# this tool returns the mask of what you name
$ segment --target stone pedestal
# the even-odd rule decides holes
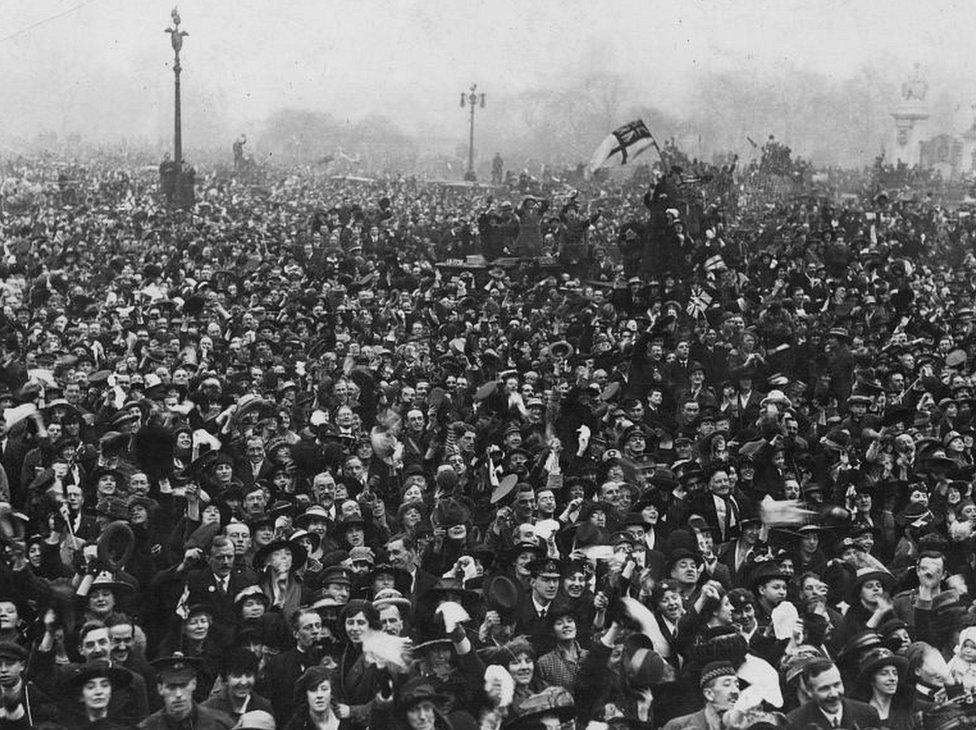
[[[927,95],[928,85],[922,77],[920,64],[915,63],[912,75],[901,85],[901,99],[898,105],[892,112],[895,123],[895,138],[893,148],[895,161],[914,166],[919,164],[921,155],[921,142],[928,139],[931,133],[927,124],[930,114],[925,100]]]
[[[895,133],[894,154],[895,160],[913,166],[919,164],[920,158],[920,143],[929,137],[928,123],[929,115],[922,100],[914,103],[905,102],[896,110],[892,113],[895,123]]]
[[[195,171],[191,166],[181,171],[171,160],[160,164],[160,192],[168,206],[180,208],[192,208],[195,201],[194,189],[195,183]]]

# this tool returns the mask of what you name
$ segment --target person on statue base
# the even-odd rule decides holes
[[[539,199],[530,195],[525,197],[517,209],[517,213],[520,223],[518,238],[516,244],[516,254],[523,257],[537,257],[542,255],[542,236],[541,223],[549,207],[549,201]]]
[[[242,134],[238,139],[234,141],[233,146],[234,164],[235,170],[239,170],[245,165],[244,146],[247,142],[246,136]]]
[[[503,172],[504,164],[499,152],[496,152],[492,162],[492,171],[491,176],[492,184],[497,185],[501,184],[503,181]]]
[[[581,276],[587,271],[591,259],[588,239],[590,226],[601,216],[600,210],[587,216],[582,212],[577,198],[578,194],[574,192],[570,199],[563,207],[559,217],[560,221],[558,256],[559,261],[570,275]]]
[[[625,277],[629,278],[639,276],[644,251],[642,226],[637,221],[630,221],[620,231],[617,245],[622,257]]]

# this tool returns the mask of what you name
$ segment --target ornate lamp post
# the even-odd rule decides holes
[[[174,51],[174,62],[173,66],[174,76],[174,160],[177,166],[178,170],[182,171],[183,160],[182,155],[180,76],[181,72],[180,55],[184,37],[188,36],[187,32],[180,30],[181,19],[177,7],[170,12],[173,20],[173,27],[164,30],[170,35],[172,47]]]
[[[479,103],[481,108],[485,107],[486,93],[476,93],[477,84],[473,83],[468,93],[462,92],[460,98],[460,105],[463,109],[467,103],[470,111],[469,145],[468,164],[468,168],[463,179],[470,181],[476,181],[476,176],[474,170],[474,130],[475,110]]]
[[[160,168],[163,193],[171,204],[186,207],[193,205],[193,186],[195,174],[192,170],[185,170],[182,149],[180,76],[181,72],[180,54],[184,37],[188,36],[187,32],[180,29],[181,19],[177,7],[171,11],[173,26],[163,31],[170,35],[171,43],[174,53],[174,151],[172,161],[164,161]]]

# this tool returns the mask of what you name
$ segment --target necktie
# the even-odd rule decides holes
[[[545,619],[547,611],[547,609],[546,608],[542,608],[541,610],[540,608],[540,618]]]

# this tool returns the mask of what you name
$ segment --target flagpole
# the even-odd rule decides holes
[[[664,156],[662,151],[652,133],[650,136],[652,144],[656,150],[663,166],[665,175],[669,174],[670,168],[666,159]]]

